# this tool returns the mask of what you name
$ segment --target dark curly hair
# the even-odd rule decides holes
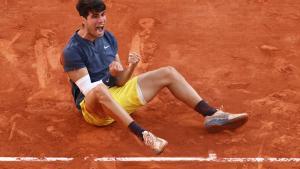
[[[76,7],[77,11],[78,11],[79,15],[85,17],[86,19],[89,14],[89,12],[100,12],[106,9],[106,6],[104,2],[102,1],[104,0],[78,0]]]

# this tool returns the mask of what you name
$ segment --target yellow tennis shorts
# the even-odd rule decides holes
[[[130,114],[134,112],[138,108],[146,104],[146,101],[145,101],[140,88],[138,84],[138,79],[139,78],[135,77],[131,79],[126,83],[126,84],[120,87],[116,86],[108,89],[113,98]],[[102,118],[98,116],[94,113],[93,114],[88,112],[86,108],[85,101],[84,99],[80,104],[83,117],[87,123],[98,126],[105,126],[110,124],[114,122],[114,121],[115,120],[110,117]]]

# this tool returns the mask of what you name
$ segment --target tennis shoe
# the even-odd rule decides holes
[[[145,131],[142,133],[143,135],[144,144],[154,150],[156,154],[160,154],[164,149],[168,143],[167,141],[163,139],[156,136],[150,132],[149,131]]]
[[[233,114],[227,112],[221,111],[223,110],[219,110],[211,116],[207,116],[205,117],[204,126],[208,132],[212,133],[219,132],[223,130],[233,130],[240,127],[248,121],[248,115],[247,113]]]

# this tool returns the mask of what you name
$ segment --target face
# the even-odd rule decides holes
[[[106,17],[105,10],[104,11],[98,12],[89,12],[89,14],[86,19],[85,17],[83,20],[84,27],[87,32],[88,36],[90,36],[90,38],[94,39],[98,37],[100,37],[104,35],[104,29],[106,21]]]

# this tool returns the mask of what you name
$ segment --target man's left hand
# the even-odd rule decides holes
[[[140,55],[136,53],[129,53],[128,61],[129,65],[131,65],[135,66],[139,63],[140,59]]]

